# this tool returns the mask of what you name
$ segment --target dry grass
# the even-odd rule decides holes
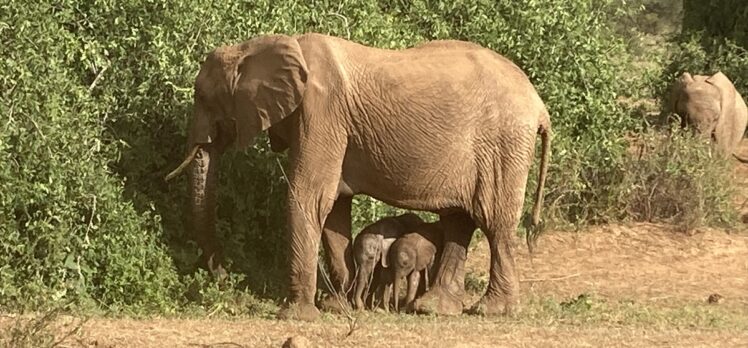
[[[723,347],[748,346],[748,235],[730,234],[716,230],[701,230],[692,235],[672,232],[668,227],[648,224],[637,224],[630,226],[612,226],[576,233],[550,232],[541,239],[531,261],[524,244],[520,243],[517,259],[521,274],[523,311],[515,318],[483,318],[465,315],[458,317],[434,317],[361,313],[358,329],[347,338],[348,324],[344,317],[325,314],[320,321],[313,323],[292,322],[253,318],[164,318],[142,319],[94,318],[85,323],[79,333],[62,343],[60,347],[280,347],[287,337],[299,335],[308,339],[311,347],[377,347],[386,345],[440,347],[553,347],[583,346],[652,347],[658,346]],[[466,266],[472,280],[484,280],[488,259],[486,239],[478,239],[472,249]],[[60,338],[75,318],[58,318],[50,328]],[[16,325],[18,318],[0,317],[0,333]],[[711,293],[719,293],[725,298],[720,304],[708,304],[706,300]],[[473,294],[466,298],[466,303],[476,299],[478,295]]]
[[[286,338],[293,335],[303,336],[310,341],[312,347],[380,347],[384,346],[463,347],[534,347],[605,346],[628,347],[659,346],[736,347],[748,343],[748,334],[746,330],[719,330],[695,328],[691,329],[656,328],[598,325],[573,326],[554,323],[540,325],[511,321],[496,322],[473,317],[436,319],[424,318],[396,318],[380,315],[373,315],[363,319],[366,323],[358,332],[346,338],[347,326],[343,318],[326,319],[313,323],[285,322],[257,319],[225,320],[200,320],[156,319],[147,321],[123,319],[100,319],[90,322],[86,327],[86,338],[79,342],[84,346],[99,347],[280,347]]]

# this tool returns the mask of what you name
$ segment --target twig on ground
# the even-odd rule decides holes
[[[82,320],[71,330],[66,333],[63,337],[52,344],[51,347],[56,347],[60,345],[66,341],[69,338],[74,335],[77,335],[81,330],[84,324],[85,325],[90,319],[90,317],[86,317],[86,318]]]
[[[521,282],[539,282],[552,281],[556,281],[563,280],[580,276],[582,274],[580,273],[577,273],[573,274],[559,277],[545,278],[533,278],[523,279],[519,281]]]
[[[205,348],[210,348],[220,346],[228,346],[246,348],[246,346],[233,342],[219,342],[215,343],[204,344],[198,343],[191,343],[187,345],[191,346],[195,346]]]

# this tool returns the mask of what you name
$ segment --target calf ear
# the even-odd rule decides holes
[[[388,268],[388,256],[390,248],[394,242],[395,242],[396,238],[382,238],[382,246],[381,250],[382,252],[381,259],[381,263],[384,268]]]

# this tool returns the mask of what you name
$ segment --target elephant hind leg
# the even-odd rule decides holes
[[[444,246],[438,266],[432,280],[432,286],[419,298],[414,302],[415,312],[427,314],[458,315],[463,312],[464,282],[465,273],[464,266],[467,256],[467,250],[476,225],[467,213],[461,212],[441,215],[440,220],[444,233]]]
[[[513,314],[518,304],[519,281],[515,266],[513,237],[521,217],[529,168],[532,157],[530,151],[526,162],[518,161],[505,161],[506,166],[500,167],[502,178],[501,182],[495,183],[492,191],[486,191],[480,203],[482,208],[482,217],[479,221],[479,225],[488,239],[491,255],[489,283],[486,291],[481,300],[472,307],[470,312],[482,315]]]
[[[331,295],[325,302],[321,303],[321,307],[325,310],[335,312],[342,312],[345,310],[340,307],[348,305],[348,300],[354,275],[352,275],[353,266],[351,224],[351,205],[352,197],[345,197],[339,197],[335,202],[331,211],[328,215],[323,229],[322,238],[323,245],[325,249],[326,260],[330,270]]]
[[[513,314],[516,309],[518,302],[519,283],[515,265],[514,252],[510,234],[508,233],[513,231],[510,224],[506,224],[499,228],[488,230],[486,234],[490,246],[491,258],[489,282],[487,289],[481,300],[470,309],[470,313],[482,315]]]

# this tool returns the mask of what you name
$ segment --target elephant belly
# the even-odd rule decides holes
[[[391,205],[401,208],[436,212],[447,208],[466,208],[474,186],[472,177],[465,164],[473,162],[457,156],[452,158],[439,156],[433,157],[416,154],[399,153],[398,156],[376,156],[356,148],[349,148],[344,159],[342,176],[339,190],[339,194],[365,194]]]

